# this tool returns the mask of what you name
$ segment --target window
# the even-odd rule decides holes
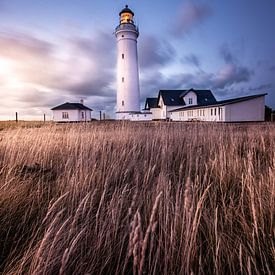
[[[205,116],[205,110],[202,110],[202,116]]]
[[[122,99],[122,106],[124,106],[124,101]]]
[[[123,76],[122,78],[122,82],[123,84],[125,80]]]
[[[213,109],[211,109],[211,116],[213,116]]]
[[[191,98],[189,98],[189,104],[193,104],[193,99]]]
[[[85,117],[85,113],[83,111],[81,112],[82,118],[83,120]]]
[[[62,119],[69,119],[69,113],[67,112],[62,112]]]
[[[192,117],[193,115],[193,110],[189,110],[191,111],[187,111],[187,115],[188,117]]]
[[[123,53],[122,55],[122,59],[124,59],[125,55]]]
[[[125,35],[122,35],[122,39],[124,36]]]
[[[214,110],[214,114],[216,117],[217,112],[216,111],[216,107]]]

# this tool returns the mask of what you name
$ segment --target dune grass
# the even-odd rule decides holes
[[[0,132],[0,273],[9,274],[199,274],[260,274],[273,272],[274,253],[275,129],[274,124],[237,125],[198,123],[93,123],[73,125],[50,125],[38,128],[18,128],[6,129]]]

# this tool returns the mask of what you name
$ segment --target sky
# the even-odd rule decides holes
[[[17,111],[20,119],[43,119],[43,113],[50,120],[52,116],[51,108],[65,102],[78,102],[83,98],[86,105],[95,110],[92,117],[98,117],[100,109],[109,117],[114,117],[116,98],[116,44],[114,29],[119,23],[119,13],[127,3],[135,13],[135,21],[139,28],[138,48],[141,98],[141,108],[146,97],[155,97],[160,89],[211,89],[218,100],[268,92],[265,104],[275,109],[275,0],[192,0],[130,0],[126,1],[78,0],[0,0],[0,120],[13,119]]]

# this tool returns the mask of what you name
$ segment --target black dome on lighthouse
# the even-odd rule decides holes
[[[124,13],[129,13],[133,15],[134,17],[134,12],[130,9],[129,8],[127,4],[124,9],[119,13],[119,17],[120,16]]]

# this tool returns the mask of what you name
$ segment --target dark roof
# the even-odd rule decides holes
[[[160,90],[158,99],[161,95],[163,99],[165,105],[170,106],[175,106],[186,105],[183,99],[183,97],[189,93],[189,92],[193,92],[196,93],[197,97],[197,104],[200,105],[205,105],[214,104],[217,102],[214,96],[210,90],[198,90],[190,89],[186,90]]]
[[[243,97],[236,98],[219,101],[218,101],[214,104],[210,104],[198,105],[188,106],[176,109],[171,111],[171,112],[185,110],[193,109],[197,109],[203,107],[211,107],[222,106],[236,103],[241,102],[252,99],[267,95],[267,93],[263,93],[263,94],[252,95]]]
[[[80,103],[67,103],[69,102],[65,103],[61,105],[55,107],[50,110],[88,110],[92,111],[93,110],[84,105]]]
[[[144,110],[154,108],[158,108],[158,98],[146,98],[145,106]],[[146,108],[147,106],[148,104],[148,108]]]
[[[121,14],[126,13],[131,13],[134,17],[134,13],[130,8],[129,10],[128,5],[126,5],[124,9],[119,13],[119,16],[121,16]]]
[[[191,89],[183,92],[180,96],[183,97],[189,93],[190,92],[194,92],[197,96],[197,104],[200,105],[204,105],[215,104],[217,102],[211,90],[197,90]]]
[[[176,106],[185,105],[184,101],[183,100],[180,96],[183,91],[184,90],[160,90],[159,93],[158,97],[158,101],[159,103],[159,99],[161,95],[165,105],[170,106]]]

